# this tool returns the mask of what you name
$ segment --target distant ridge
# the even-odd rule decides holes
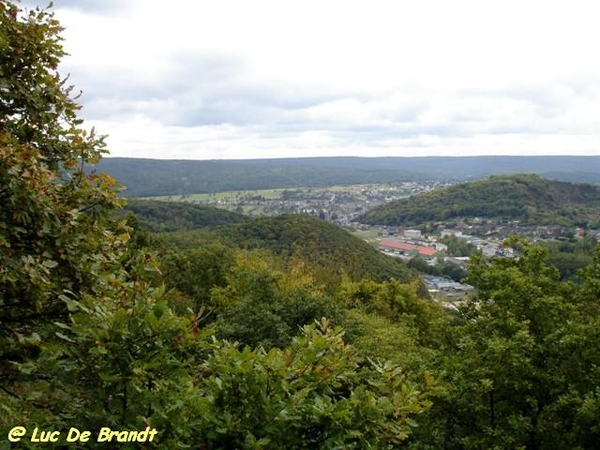
[[[305,187],[324,187],[328,186],[376,183],[391,183],[408,181],[445,180],[464,181],[484,178],[491,175],[515,173],[534,173],[545,177],[564,181],[577,182],[600,183],[600,156],[477,156],[473,157],[388,157],[374,158],[350,157],[294,158],[242,160],[163,160],[128,158],[104,158],[97,167],[100,171],[109,173],[127,188],[122,195],[130,197],[144,197],[238,190]]]
[[[580,184],[544,179],[532,174],[495,175],[487,179],[458,184],[395,201],[375,208],[358,218],[359,223],[406,226],[413,226],[428,222],[438,222],[461,218],[489,218],[511,220],[517,220],[524,225],[556,224],[570,226],[591,224],[594,228],[600,224],[600,185]]]

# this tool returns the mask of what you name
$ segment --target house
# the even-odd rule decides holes
[[[474,290],[473,286],[453,281],[449,279],[428,275],[424,275],[423,280],[428,289],[429,292],[436,294],[442,292],[449,296],[461,296]]]
[[[404,231],[404,237],[408,239],[421,239],[422,237],[421,231],[419,230],[412,229],[408,229]]]
[[[443,238],[449,236],[462,237],[463,235],[462,231],[456,229],[450,230],[452,229],[444,229],[443,231],[442,229],[441,236]]]
[[[448,257],[444,258],[444,261],[458,266],[464,269],[467,269],[469,261],[469,257]]]
[[[448,250],[448,246],[445,244],[436,242],[436,243],[433,244],[433,246],[437,251],[442,252],[447,252]]]

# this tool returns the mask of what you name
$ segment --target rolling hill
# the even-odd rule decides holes
[[[257,218],[249,221],[219,227],[215,230],[224,241],[241,248],[252,249],[260,248],[269,250],[284,257],[300,258],[310,265],[336,272],[340,275],[344,272],[355,280],[366,278],[382,281],[394,278],[407,282],[415,278],[415,274],[402,262],[381,253],[371,245],[334,224],[306,215],[285,215],[281,216]]]
[[[188,230],[210,227],[226,224],[239,222],[247,220],[246,216],[218,208],[177,202],[167,202],[148,200],[140,200],[130,199],[124,207],[125,211],[129,211],[135,214],[143,226],[150,231],[157,232],[162,232]]]
[[[383,281],[393,278],[407,282],[415,278],[415,273],[402,262],[379,252],[371,245],[336,225],[308,215],[287,215],[272,217],[252,218],[223,210],[185,203],[138,200],[130,200],[125,208],[136,216],[143,227],[151,231],[161,233],[161,241],[179,248],[191,248],[198,247],[211,243],[219,242],[229,247],[244,249],[264,249],[288,259],[301,260],[321,273],[328,272],[332,278],[340,278],[344,272],[353,280],[368,278]]]
[[[472,217],[517,220],[526,225],[558,224],[568,226],[580,224],[590,224],[595,227],[600,219],[598,208],[600,208],[600,187],[588,184],[580,184],[544,179],[536,175],[520,175],[493,176],[488,179],[459,184],[396,201],[373,209],[358,218],[359,222],[370,224],[414,226],[422,223],[443,221],[464,217]]]
[[[538,174],[550,178],[566,181],[583,181],[600,184],[600,156],[478,156],[474,157],[383,157],[379,158],[345,157],[301,158],[240,160],[160,160],[129,158],[104,158],[95,169],[111,175],[126,188],[122,195],[129,197],[146,197],[244,190],[302,187],[321,187],[376,183],[397,183],[407,181],[445,180],[464,181],[484,178],[492,175],[522,172]]]

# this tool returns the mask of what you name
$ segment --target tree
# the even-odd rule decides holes
[[[57,72],[57,65],[64,53],[59,35],[61,28],[50,12],[38,9],[27,13],[8,1],[0,1],[0,197],[2,204],[0,211],[0,360],[8,363],[1,373],[2,395],[17,399],[22,398],[15,383],[24,377],[23,365],[39,354],[41,343],[56,340],[56,331],[52,322],[64,320],[68,314],[68,301],[78,301],[84,294],[101,298],[112,289],[111,282],[118,279],[128,236],[125,228],[115,222],[111,228],[107,228],[107,218],[110,211],[119,205],[116,195],[114,181],[105,175],[84,172],[84,165],[97,161],[104,150],[104,139],[82,129],[76,114],[79,108],[72,95],[72,89]]]
[[[598,428],[590,418],[598,412],[598,356],[596,350],[599,343],[597,329],[599,313],[597,293],[589,295],[597,284],[597,276],[591,268],[587,275],[587,287],[577,293],[572,284],[560,281],[557,269],[545,263],[549,254],[542,248],[521,242],[521,256],[517,259],[495,258],[489,264],[477,256],[471,264],[469,280],[477,289],[477,294],[468,299],[461,311],[463,322],[454,329],[454,341],[445,360],[444,370],[447,375],[447,390],[439,398],[433,416],[439,419],[432,428],[438,431],[434,447],[451,449],[508,448],[539,449],[567,448],[592,449],[598,444],[590,436],[598,436]]]
[[[188,304],[196,311],[203,307],[208,308],[212,307],[210,296],[210,290],[218,286],[224,287],[226,283],[226,275],[233,262],[233,250],[221,244],[212,244],[188,250],[182,250],[172,249],[161,254],[161,270],[167,287],[175,289],[189,298]]]
[[[341,330],[332,328],[326,319],[315,324],[305,327],[301,336],[296,337],[288,349],[271,349],[268,353],[261,348],[252,351],[248,346],[242,350],[231,344],[217,346],[200,367],[204,377],[200,388],[204,395],[193,403],[197,412],[191,416],[197,423],[194,427],[202,448],[221,449],[239,448],[256,449],[278,448],[301,449],[362,448],[383,449],[399,447],[410,435],[415,424],[414,418],[430,405],[421,392],[431,380],[425,381],[422,386],[409,382],[400,368],[391,364],[362,361],[354,349],[343,342]]]
[[[312,324],[316,320],[326,317],[338,326],[343,320],[343,314],[339,307],[325,294],[323,289],[307,271],[305,265],[301,262],[290,268],[285,268],[281,259],[264,251],[239,251],[236,257],[236,261],[229,270],[226,286],[212,288],[211,294],[213,303],[219,307],[216,311],[217,319],[215,324],[218,336],[255,347],[261,346],[268,350],[272,347],[284,347],[290,344],[293,337],[297,335],[303,326]]]
[[[295,448],[331,448],[335,446],[385,448],[405,440],[412,428],[411,418],[428,407],[419,389],[404,380],[401,370],[388,364],[374,364],[365,369],[352,348],[343,343],[341,330],[331,330],[325,319],[319,329],[307,327],[288,349],[239,349],[233,344],[210,338],[212,330],[201,330],[193,313],[175,314],[165,300],[165,288],[158,282],[156,261],[139,234],[131,243],[131,227],[110,213],[120,205],[113,179],[86,169],[104,153],[103,139],[85,131],[76,115],[79,108],[69,87],[56,71],[62,52],[59,24],[48,10],[22,11],[9,1],[0,0],[0,249],[0,437],[17,424],[62,430],[74,427],[91,431],[106,426],[126,431],[152,426],[160,430],[160,448],[233,448],[264,448],[270,441],[281,447],[291,438]],[[241,283],[250,296],[269,295],[269,278],[249,277]],[[275,287],[282,294],[303,290],[291,280]],[[304,322],[305,311],[300,306],[286,320]],[[252,401],[239,403],[240,387]],[[207,278],[205,286],[220,279]]]
[[[154,259],[142,247],[143,241],[130,245],[130,230],[125,219],[115,219],[111,212],[121,206],[114,179],[89,169],[105,151],[103,138],[85,130],[76,115],[79,108],[71,88],[56,70],[63,54],[60,35],[61,27],[48,10],[23,11],[10,2],[0,1],[0,226],[0,385],[1,429],[23,423],[43,423],[60,427],[78,426],[83,427],[115,423],[135,429],[146,419],[152,420],[159,410],[156,405],[168,386],[171,400],[176,398],[175,374],[180,373],[190,355],[182,356],[181,343],[189,340],[192,329],[186,318],[174,317],[161,303],[161,289],[156,283]]]

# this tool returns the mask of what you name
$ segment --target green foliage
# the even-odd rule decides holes
[[[319,282],[332,287],[339,283],[345,273],[354,280],[367,278],[383,281],[393,278],[406,282],[414,279],[415,274],[406,268],[406,264],[382,254],[367,243],[335,225],[306,215],[285,215],[276,217],[259,218],[246,222],[219,228],[218,232],[223,238],[234,245],[247,249],[266,248],[284,257],[302,260],[315,269]]]
[[[421,273],[428,273],[432,270],[432,266],[428,264],[426,259],[421,256],[417,256],[412,258],[411,258],[407,265],[417,271]]]
[[[586,267],[591,263],[596,243],[592,238],[586,236],[574,242],[564,241],[550,241],[542,242],[542,245],[549,250],[549,255],[548,262],[559,270],[561,279],[574,281],[578,280],[578,271]]]
[[[420,194],[375,208],[358,218],[360,222],[372,224],[413,226],[428,222],[446,221],[461,217],[479,217],[509,220],[518,220],[523,224],[557,224],[567,226],[574,226],[584,221],[597,221],[597,209],[600,204],[600,188],[594,185],[578,184],[547,180],[534,175],[493,176],[488,179],[460,184]]]
[[[1,77],[0,120],[3,137],[3,147],[9,143],[13,146],[21,145],[35,149],[28,157],[33,158],[38,156],[45,161],[51,171],[64,164],[69,168],[76,164],[78,158],[82,158],[87,162],[96,158],[102,141],[86,133],[77,126],[82,122],[76,118],[76,113],[79,108],[70,95],[72,88],[57,74],[57,65],[64,54],[59,34],[62,29],[53,15],[44,10],[31,10],[26,17],[22,17],[18,7],[4,0],[0,5],[0,18],[2,26],[0,30],[0,57]]]
[[[334,448],[388,448],[399,445],[408,438],[415,423],[413,417],[423,412],[428,405],[417,385],[407,382],[400,368],[389,364],[363,363],[352,348],[343,343],[341,330],[331,328],[326,320],[304,328],[303,335],[294,339],[290,347],[284,350],[273,349],[267,353],[263,349],[251,350],[248,346],[242,350],[230,345],[214,345],[214,351],[201,366],[203,396],[197,400],[197,435],[204,448],[218,449],[247,448],[329,449]]]
[[[450,235],[439,239],[439,243],[440,242],[447,245],[448,249],[446,253],[451,256],[460,257],[475,255],[478,251],[476,246],[471,243],[452,235]]]
[[[216,287],[223,287],[227,285],[227,275],[234,262],[234,250],[216,243],[186,250],[169,249],[161,254],[161,270],[165,284],[168,288],[176,290],[188,298],[187,302],[179,296],[178,308],[182,313],[186,309],[184,305],[197,312],[202,308],[209,308],[214,306],[211,300],[211,290]]]
[[[144,227],[154,232],[163,232],[194,229],[208,227],[212,227],[225,224],[240,222],[247,219],[242,215],[216,208],[177,202],[167,202],[144,200],[129,200],[125,206],[125,210],[133,212]]]
[[[181,403],[192,387],[192,362],[203,355],[201,343],[203,336],[193,332],[193,318],[183,318],[173,314],[164,301],[159,300],[160,291],[152,292],[140,285],[131,285],[128,290],[129,298],[119,305],[109,298],[104,301],[89,297],[83,298],[77,305],[73,304],[70,323],[57,323],[61,331],[59,335],[63,341],[62,346],[43,346],[38,363],[39,370],[48,377],[44,396],[51,392],[62,392],[70,394],[58,406],[59,417],[65,427],[76,426],[84,429],[97,430],[107,426],[113,429],[139,429],[142,424],[147,423],[160,430],[160,442],[167,445],[171,439],[180,439],[180,427],[184,408]]]
[[[408,328],[419,344],[425,346],[432,345],[437,339],[439,321],[444,314],[438,305],[420,297],[419,293],[421,289],[420,282],[414,282],[410,284],[403,284],[392,279],[388,282],[378,283],[371,280],[365,280],[358,282],[353,282],[345,280],[340,286],[336,295],[337,301],[347,309],[357,310],[364,314],[380,316],[399,325],[401,332],[405,333]],[[350,333],[357,331],[351,329]]]
[[[216,311],[217,319],[215,323],[218,336],[254,347],[261,346],[267,349],[274,347],[283,347],[289,344],[303,326],[311,324],[325,316],[338,325],[343,322],[343,314],[339,307],[328,297],[301,263],[289,270],[284,269],[282,262],[262,252],[239,252],[236,263],[231,267],[224,287],[215,287],[211,293],[212,303],[218,307]]]
[[[454,329],[454,345],[450,348],[444,364],[448,384],[430,418],[438,418],[431,427],[434,446],[448,448],[529,448],[542,449],[565,448],[592,448],[588,431],[583,431],[580,420],[589,425],[589,411],[595,410],[598,379],[598,347],[598,304],[593,295],[583,298],[575,292],[571,284],[559,281],[557,269],[546,264],[547,253],[543,248],[522,244],[522,256],[516,260],[497,258],[489,264],[478,258],[471,265],[470,282],[478,288],[478,294],[469,299],[462,310],[464,323]]]
[[[345,324],[346,338],[356,349],[360,355],[367,355],[370,359],[390,361],[403,367],[407,378],[412,381],[418,382],[430,377],[429,371],[436,368],[431,364],[438,355],[438,350],[422,343],[422,333],[410,322],[375,314],[369,314],[356,309],[348,312]],[[445,327],[450,326],[446,322]]]
[[[304,328],[301,337],[291,338],[301,326],[321,315],[335,316],[336,310],[302,267],[279,275],[264,259],[238,254],[234,265],[228,259],[231,251],[220,245],[166,255],[162,267],[173,289],[165,295],[158,264],[147,248],[152,240],[132,217],[116,221],[111,211],[119,206],[113,180],[105,175],[83,171],[103,153],[103,140],[83,131],[75,114],[79,107],[55,70],[63,54],[58,25],[51,13],[40,9],[24,16],[14,4],[0,0],[0,197],[0,249],[0,436],[17,424],[64,431],[72,427],[94,431],[107,426],[122,431],[156,427],[160,436],[153,446],[163,448],[384,448],[405,441],[414,426],[413,418],[428,406],[418,386],[408,382],[399,368],[385,363],[372,364],[361,360],[353,348],[343,343],[341,330],[330,328],[328,320]],[[254,310],[271,313],[287,326],[287,349],[244,348],[213,338],[209,329],[202,330],[199,312],[180,307],[176,314],[167,301],[179,295],[191,298],[199,308],[209,299],[221,308],[221,317],[234,310],[232,317]],[[237,317],[239,327],[254,326]],[[189,282],[194,273],[200,276],[196,283]]]
[[[467,276],[467,271],[461,267],[448,261],[439,262],[435,265],[429,265],[425,259],[419,256],[413,258],[408,262],[408,266],[422,273],[436,276],[445,277],[460,282]]]
[[[2,399],[9,401],[8,417],[22,411],[31,411],[21,385],[22,379],[27,379],[40,352],[40,346],[60,342],[54,321],[65,321],[68,315],[68,303],[86,295],[103,296],[112,289],[112,283],[121,276],[122,259],[126,252],[127,230],[123,223],[112,223],[109,228],[106,218],[109,211],[118,206],[113,179],[101,174],[86,174],[81,169],[81,163],[94,163],[103,152],[103,140],[79,128],[81,121],[75,117],[79,108],[70,95],[71,90],[55,71],[59,60],[64,55],[58,34],[61,28],[51,13],[43,10],[32,11],[24,18],[14,4],[2,1],[0,7],[0,194],[1,201],[0,218],[0,308],[2,320],[0,330],[0,348]]]
[[[346,274],[353,280],[368,279],[383,281],[393,278],[406,282],[415,279],[416,273],[407,268],[406,264],[396,259],[382,254],[367,243],[335,225],[306,215],[285,215],[285,216],[251,219],[238,223],[209,228],[162,233],[153,241],[162,241],[158,248],[162,252],[167,253],[165,269],[177,279],[181,280],[181,276],[186,277],[188,263],[181,261],[183,272],[180,277],[176,272],[178,263],[170,254],[193,251],[199,247],[204,248],[211,245],[226,246],[236,249],[261,249],[274,253],[287,261],[289,269],[302,262],[318,283],[333,291]],[[189,296],[191,291],[183,289]],[[191,284],[196,283],[190,278]],[[174,288],[174,282],[169,285]]]

